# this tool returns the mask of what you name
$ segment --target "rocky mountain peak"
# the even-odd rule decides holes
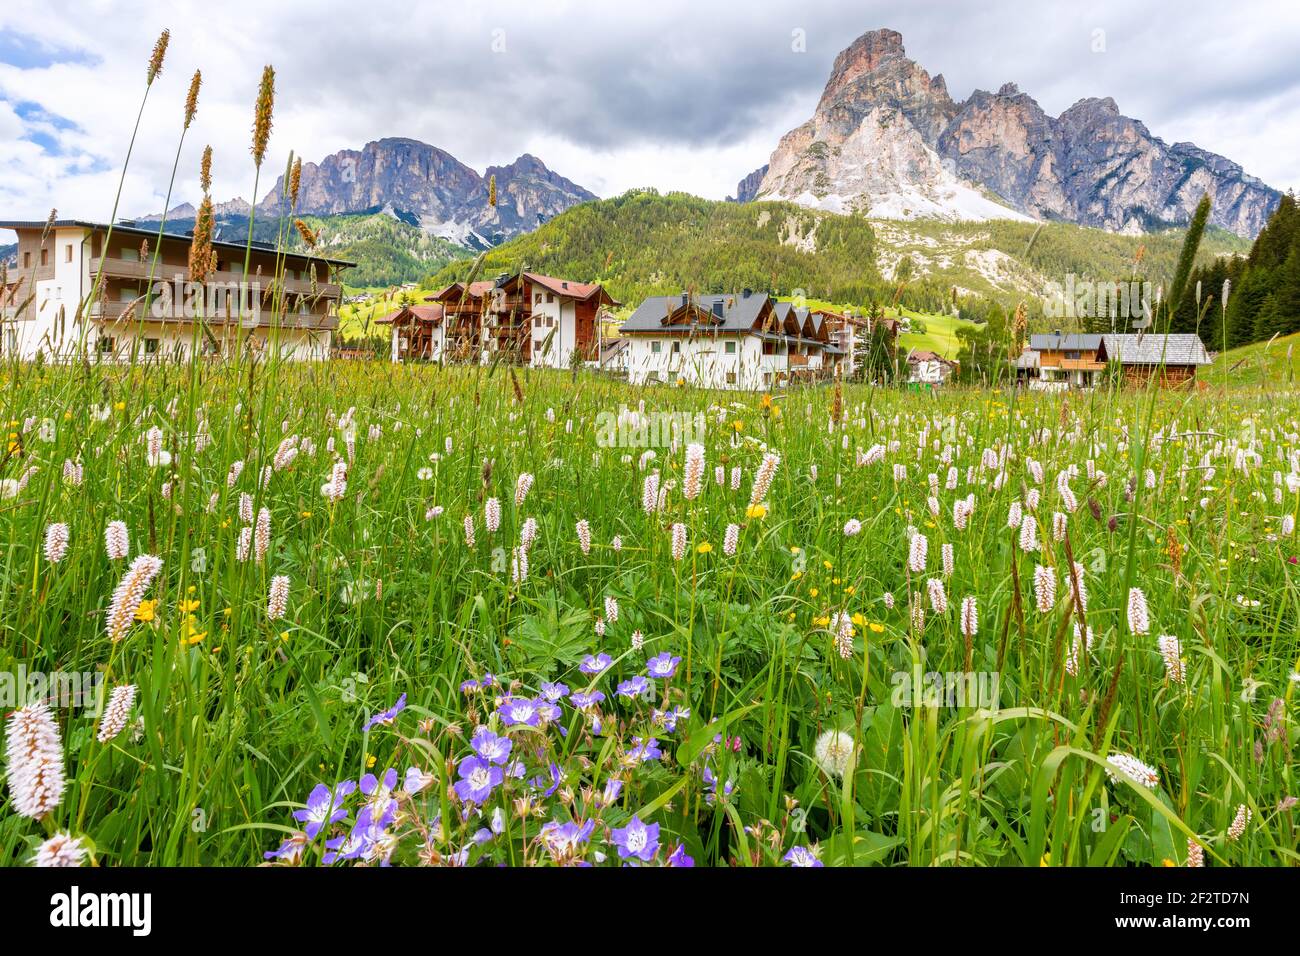
[[[888,29],[880,29],[865,33],[837,56],[822,98],[824,102],[864,74],[876,71],[887,58],[906,59],[901,33]]]
[[[1123,115],[1112,97],[1083,98],[1054,119],[1012,81],[1003,84],[995,95],[978,89],[964,102],[953,102],[941,74],[933,77],[906,56],[901,33],[882,28],[863,34],[835,58],[829,79],[812,118],[783,137],[767,165],[738,184],[737,199],[784,199],[835,209],[866,209],[875,216],[966,218],[1025,217],[1068,220],[1109,229],[1130,231],[1186,223],[1203,193],[1211,195],[1213,223],[1247,237],[1257,233],[1282,196],[1228,160],[1189,144],[1167,145],[1139,121]]]

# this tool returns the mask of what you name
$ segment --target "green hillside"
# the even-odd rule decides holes
[[[325,216],[301,216],[302,221],[320,236],[318,250],[322,255],[355,262],[356,267],[347,271],[344,280],[351,287],[381,287],[416,281],[452,261],[469,254],[465,248],[424,232],[415,224],[383,213],[373,212]],[[283,228],[288,250],[302,252],[305,242],[292,222],[255,216],[253,232],[257,241],[274,242]],[[228,215],[218,218],[219,238],[239,242],[248,236],[248,217]],[[174,219],[166,223],[167,232],[184,233],[193,230],[194,219]]]
[[[1229,385],[1292,385],[1300,380],[1300,332],[1232,349],[1217,356],[1212,366],[1199,372],[1199,378],[1213,385],[1224,381],[1225,369]]]
[[[1177,229],[1135,238],[1063,223],[1039,224],[1004,221],[983,223],[895,222],[832,214],[785,203],[732,203],[711,201],[680,193],[635,190],[615,198],[583,204],[486,254],[483,276],[524,267],[581,280],[602,282],[625,304],[634,305],[646,296],[682,291],[719,292],[748,287],[789,295],[800,289],[807,297],[857,306],[897,304],[927,314],[953,312],[953,289],[967,316],[982,316],[991,300],[1008,307],[1026,300],[1032,321],[1041,311],[1040,298],[1049,280],[1064,283],[1067,275],[1115,281],[1139,274],[1159,283],[1173,274],[1184,233]],[[1206,235],[1198,262],[1247,248],[1248,244],[1220,230]],[[434,289],[469,274],[469,258],[445,266],[422,284]]]

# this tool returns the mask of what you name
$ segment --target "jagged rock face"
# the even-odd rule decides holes
[[[756,198],[758,191],[763,179],[768,172],[769,166],[766,164],[748,175],[739,182],[737,189],[736,202],[748,202]]]
[[[538,158],[526,154],[507,166],[489,168],[484,177],[439,148],[410,139],[390,138],[367,144],[362,150],[342,150],[317,163],[303,164],[297,211],[301,213],[323,215],[384,209],[413,214],[430,230],[461,242],[474,235],[487,242],[497,242],[534,228],[541,222],[578,203],[595,199],[595,195],[548,169]],[[282,202],[283,177],[259,204],[259,212],[277,213]],[[489,205],[489,180],[495,174],[497,183],[497,207]]]
[[[1009,82],[995,94],[979,90],[961,104],[951,100],[942,76],[932,77],[905,55],[901,35],[889,29],[867,32],[839,55],[812,119],[784,136],[755,188],[752,174],[738,187],[738,198],[788,199],[829,208],[867,208],[873,215],[903,218],[930,216],[952,219],[1023,217],[1067,220],[1108,229],[1130,231],[1187,222],[1204,192],[1213,202],[1212,222],[1245,237],[1257,234],[1281,195],[1241,170],[1240,165],[1186,143],[1167,145],[1138,121],[1122,115],[1112,99],[1083,99],[1057,118],[1049,117],[1032,98]]]
[[[488,167],[483,178],[481,195],[471,196],[467,204],[469,210],[478,209],[478,215],[471,219],[476,230],[483,234],[498,234],[507,237],[530,231],[547,220],[580,203],[596,199],[594,194],[550,170],[538,158],[525,153],[508,166]],[[490,180],[494,175],[496,180],[496,208],[487,203]]]

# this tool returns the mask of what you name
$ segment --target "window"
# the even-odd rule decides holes
[[[731,355],[736,354],[736,343],[733,341],[729,341],[725,343],[725,353]]]
[[[31,266],[31,254],[29,250],[23,254],[23,267],[28,270]]]
[[[153,354],[157,353],[159,345],[159,339],[155,338],[144,338],[144,348],[145,354]]]
[[[65,263],[73,263],[73,244],[67,244],[65,248]]]
[[[681,350],[681,342],[672,342],[672,354],[680,354]]]
[[[139,250],[134,248],[124,248],[119,252],[119,257],[122,261],[131,262],[139,262]]]
[[[654,354],[659,354],[661,351],[661,342],[657,341],[651,341],[651,352]]]
[[[555,297],[553,293],[547,293],[546,299],[547,303],[555,303]]]
[[[40,251],[40,265],[43,267],[49,265],[49,250],[42,248]]]
[[[725,380],[727,384],[736,384],[736,372],[727,372],[725,376]]]
[[[534,304],[540,304],[542,301],[542,293],[538,292],[534,294]]]
[[[115,350],[115,338],[107,336],[101,336],[98,340],[99,351],[103,354],[112,354]]]

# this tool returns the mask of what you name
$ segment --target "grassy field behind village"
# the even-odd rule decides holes
[[[767,396],[628,385],[584,374],[339,362],[296,366],[6,367],[3,394],[9,441],[0,470],[4,671],[97,675],[116,703],[97,716],[73,700],[37,716],[31,747],[67,780],[34,796],[10,759],[0,823],[0,864],[21,864],[54,831],[81,836],[100,864],[323,863],[749,865],[1297,864],[1293,744],[1300,647],[1295,518],[1300,505],[1299,406],[1256,391],[1038,393],[952,390],[924,396],[868,386],[822,387]]]

